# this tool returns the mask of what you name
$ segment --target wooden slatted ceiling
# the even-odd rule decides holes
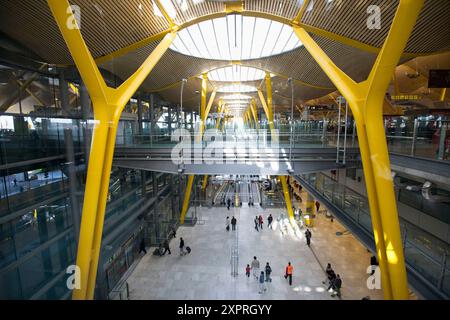
[[[166,20],[162,17],[155,16],[153,10],[153,5],[151,1],[133,0],[71,0],[72,4],[80,6],[81,10],[81,31],[86,42],[91,50],[94,57],[102,56],[139,41],[149,36],[160,32],[166,30],[169,26]]]
[[[131,0],[70,0],[71,4],[80,6],[81,12],[81,32],[90,50],[95,58],[112,52],[167,29],[169,25],[164,18],[156,17],[153,13],[153,6],[151,1]],[[69,64],[73,63],[67,48],[51,13],[46,0],[0,0],[1,15],[0,22],[0,30],[10,37],[20,42],[47,62],[63,64]],[[142,10],[139,9],[139,4],[142,4]]]
[[[330,2],[326,0],[310,0],[314,3],[311,11],[305,11],[302,20],[303,23],[374,46],[381,47],[389,31],[394,16],[400,0],[334,0]],[[437,51],[449,49],[450,39],[450,1],[446,0],[426,0],[413,32],[406,47],[406,52],[421,53],[429,53]],[[367,9],[369,5],[376,5],[380,7],[381,11],[381,29],[368,29],[366,23],[368,16]]]
[[[273,91],[273,101],[276,107],[290,107],[291,88],[286,84],[286,78],[274,77],[272,79]],[[183,107],[187,110],[197,110],[198,108],[200,96],[194,92],[201,87],[201,80],[198,78],[194,78],[189,80],[185,86],[183,94]],[[299,104],[304,101],[323,96],[335,90],[325,90],[317,89],[301,85],[296,85],[294,91],[295,103]],[[175,86],[175,87],[159,92],[159,95],[166,100],[176,103],[180,103],[180,85]],[[217,93],[214,106],[217,104],[220,98],[230,94],[224,93]],[[247,95],[254,97],[258,104],[260,106],[259,98],[256,93],[244,93]],[[209,86],[208,91],[210,93],[213,87]],[[265,88],[263,85],[262,89],[265,95]],[[275,93],[275,89],[280,92]]]
[[[301,6],[301,1],[297,0],[251,0],[244,2],[244,9],[248,11],[262,12],[267,13],[273,14],[281,17],[286,18],[291,20],[295,18]]]
[[[68,50],[45,0],[26,1],[8,0],[2,0],[0,3],[0,30],[11,38],[16,40],[47,62],[58,63],[64,63],[71,60]]]
[[[432,52],[450,50],[450,0],[427,0],[424,7],[421,12],[417,22],[410,37],[405,51],[412,52]]]
[[[333,87],[332,83],[303,46],[290,52],[266,58],[244,61],[241,65],[267,70],[315,85],[326,87]],[[211,60],[187,56],[170,50],[169,49],[152,71],[143,86],[150,90],[159,89],[179,81],[184,78],[195,76],[212,69],[229,65],[226,61]],[[376,54],[371,54],[333,41],[323,37],[313,35],[313,37],[321,47],[340,68],[356,81],[362,81],[366,79],[376,58]],[[124,79],[128,78],[140,65],[158,44],[153,43],[136,51],[102,65],[102,67]]]
[[[72,0],[72,3],[80,6],[82,11],[82,32],[90,49],[95,57],[99,57],[153,35],[166,29],[168,25],[164,18],[155,16],[153,12],[153,2],[138,0]],[[313,10],[305,12],[302,22],[307,24],[375,46],[381,46],[386,36],[399,0],[334,0],[330,2],[326,0],[313,0]],[[46,0],[0,0],[1,13],[0,30],[10,37],[25,45],[49,63],[71,63],[71,59],[58,29],[51,15]],[[450,13],[450,0],[426,0],[426,2],[407,47],[407,51],[418,52],[433,52],[444,49],[450,49],[450,26],[448,22]],[[270,13],[290,19],[294,18],[299,9],[299,0],[250,0],[245,2],[245,10]],[[188,0],[188,9],[183,11],[177,1],[172,0],[177,10],[176,23],[182,23],[203,15],[223,11],[224,7],[223,3],[204,1],[194,5],[192,0]],[[366,28],[367,8],[369,4],[379,5],[382,10],[382,28],[378,30],[370,30]],[[141,4],[142,10],[138,9]]]
[[[186,0],[182,1],[176,0],[171,0],[172,3],[177,13],[174,22],[178,24],[182,24],[189,21],[201,16],[222,12],[225,10],[225,6],[223,2],[218,2],[206,1],[195,3],[191,0]],[[187,3],[187,8],[183,8],[183,3]]]
[[[354,1],[344,0],[336,0],[329,2],[326,0],[311,0],[313,4],[311,11],[305,11],[302,20],[303,23],[319,28],[323,28],[330,32],[338,34],[356,40],[379,47],[381,47],[388,32],[396,9],[398,5],[398,0],[358,0]],[[381,29],[368,29],[366,23],[369,16],[366,11],[369,5],[376,5],[380,7],[382,20],[381,23]]]

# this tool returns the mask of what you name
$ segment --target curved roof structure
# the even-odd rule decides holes
[[[166,0],[162,1],[122,0],[72,0],[71,4],[78,6],[81,14],[81,32],[99,66],[124,79],[133,73],[167,33],[175,26],[182,29],[202,21],[234,14],[250,17],[261,17],[291,25],[298,14],[303,0],[251,0],[231,3],[207,0]],[[388,31],[399,1],[395,0],[360,1],[324,0],[311,0],[299,22],[338,66],[356,81],[361,81],[366,78]],[[73,64],[70,55],[45,0],[28,0],[18,1],[0,0],[1,13],[0,28],[7,36],[16,39],[45,62],[56,64]],[[293,50],[268,57],[238,61],[243,66],[253,67],[270,72],[274,75],[273,84],[281,97],[274,97],[276,103],[283,104],[282,96],[291,97],[286,82],[287,78],[293,78],[296,84],[295,97],[299,102],[321,97],[336,90],[333,85],[304,47],[300,46]],[[159,93],[168,100],[175,102],[179,99],[180,79],[188,79],[185,96],[187,106],[196,104],[195,90],[200,86],[199,75],[210,70],[231,65],[237,61],[214,60],[185,55],[169,49],[156,66],[142,86],[144,90]],[[450,2],[446,0],[427,0],[406,47],[406,51],[401,62],[405,62],[416,57],[450,50],[450,28],[448,21],[450,14]],[[366,23],[368,15],[367,6],[375,4],[381,8],[381,29],[369,29]],[[168,18],[161,14],[158,5],[170,13]]]

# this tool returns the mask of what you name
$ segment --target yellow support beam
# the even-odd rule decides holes
[[[207,92],[208,84],[207,86],[208,79],[207,72],[202,75],[201,91],[200,124],[199,131],[196,139],[198,143],[202,141],[205,125],[207,114],[206,115],[207,105]],[[185,219],[189,206],[190,198],[192,189],[192,185],[194,180],[194,175],[189,175],[188,179],[188,183],[186,188],[184,200],[180,217],[180,224],[184,224]],[[215,90],[212,97],[211,101],[213,101],[215,96]]]
[[[309,0],[304,0],[297,15],[296,16],[293,20],[292,23],[295,24],[299,24],[305,11],[309,4]]]
[[[153,1],[157,6],[161,13],[167,21],[169,23],[170,27],[172,27],[176,25],[173,20],[170,16],[165,8],[161,3],[160,0],[153,0]]]
[[[204,117],[203,121],[206,122],[207,117],[208,117],[214,101],[217,92],[216,88],[211,94],[211,95],[206,108]]]
[[[270,73],[266,72],[265,80],[266,84],[267,102],[265,100],[261,90],[258,90],[258,94],[259,96],[268,120],[269,124],[270,132],[271,130],[272,139],[278,139],[278,137],[275,137],[275,129],[273,120],[274,118],[273,114],[272,99],[272,86]],[[294,219],[294,213],[292,209],[292,203],[290,197],[289,190],[287,184],[286,176],[280,176],[279,179],[282,185],[283,191],[284,196],[286,204],[286,208],[289,216],[289,220],[292,225],[296,223]]]
[[[382,112],[383,100],[393,72],[402,54],[424,2],[424,0],[400,0],[399,4],[388,35],[371,71],[367,80],[360,83],[356,83],[334,64],[334,63],[302,27],[294,26],[294,31],[305,47],[334,84],[349,103],[357,126],[359,144],[366,183],[375,241],[381,269],[383,290],[386,299],[408,299],[409,295],[403,251],[395,197],[387,148],[382,119]]]
[[[443,88],[441,92],[440,99],[441,102],[445,101],[446,92],[447,88]]]
[[[257,109],[256,102],[254,99],[252,99],[250,107],[251,112],[255,121],[256,127],[256,129],[259,129],[260,127],[258,119]]]
[[[216,120],[216,124],[215,128],[218,129],[219,129],[220,123],[221,121],[221,117],[225,108],[224,109],[223,101],[221,100],[219,101],[218,114],[218,118]]]
[[[265,99],[263,92],[259,89],[258,90],[258,95],[262,106],[265,112],[267,120],[270,124],[269,113],[270,115],[266,100]]]
[[[153,42],[158,41],[164,38],[168,34],[174,30],[170,28],[151,36],[127,46],[113,52],[107,55],[102,56],[95,59],[96,64],[102,64],[114,59],[118,58],[127,54],[135,51]]]
[[[80,287],[73,290],[72,299],[93,299],[103,228],[107,194],[108,193],[111,167],[119,118],[124,107],[169,47],[175,37],[176,32],[169,33],[143,63],[139,69],[133,74],[118,88],[114,89],[107,86],[81,34],[67,0],[48,0],[48,4],[75,63],[88,90],[93,103],[95,124],[89,160],[85,192],[76,263],[80,271]],[[67,21],[73,21],[74,25],[71,29],[67,25]]]
[[[203,121],[203,125],[205,128],[206,124],[206,120],[209,115],[210,111],[214,101],[217,91],[218,90],[214,89],[211,95],[208,103],[205,110]],[[208,175],[205,175],[203,180],[202,187],[203,192],[206,188],[208,177]]]

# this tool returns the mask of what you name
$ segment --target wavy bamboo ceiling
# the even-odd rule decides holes
[[[301,22],[332,60],[355,80],[360,81],[365,79],[387,34],[399,0],[311,0],[312,5],[304,12]],[[81,31],[94,57],[99,58],[113,54],[114,58],[99,65],[122,78],[129,76],[157,45],[158,41],[148,43],[138,48],[134,47],[121,56],[114,53],[167,30],[171,26],[163,16],[155,14],[153,0],[70,0],[71,4],[81,7]],[[57,64],[72,64],[72,60],[45,0],[0,0],[0,31],[14,39],[42,58],[45,62]],[[280,93],[273,96],[283,105],[290,97],[290,88],[285,87],[288,76],[296,80],[295,98],[299,100],[313,99],[334,91],[333,85],[303,46],[289,52],[266,58],[242,61],[241,65],[255,67],[275,73],[274,86]],[[169,50],[159,62],[143,85],[143,89],[150,91],[159,91],[164,98],[174,102],[179,101],[180,90],[179,81],[184,78],[189,79],[185,92],[186,105],[196,105],[198,96],[194,93],[199,87],[200,81],[196,76],[209,70],[229,65],[229,62],[191,57]],[[403,61],[413,58],[415,54],[424,55],[450,49],[450,0],[426,0],[424,6],[408,43]],[[178,25],[191,24],[202,19],[225,16],[227,8],[223,2],[204,0],[170,0],[173,6],[174,22]],[[269,17],[288,24],[298,13],[302,0],[250,0],[243,2],[243,15]],[[381,9],[382,18],[381,29],[367,29],[366,24],[368,5],[378,5]]]

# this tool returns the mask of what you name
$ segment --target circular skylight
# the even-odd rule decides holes
[[[282,23],[264,18],[243,16],[238,14],[232,14],[225,17],[218,18],[201,22],[188,27],[179,31],[170,48],[183,54],[201,58],[232,61],[254,59],[271,56],[292,50],[302,45],[291,27]]]
[[[256,92],[257,90],[257,88],[249,85],[235,84],[231,85],[228,85],[218,88],[217,92],[222,93],[245,93]]]
[[[227,95],[222,97],[222,99],[227,100],[247,100],[252,98],[251,96],[239,94],[230,94],[232,95]]]
[[[256,81],[264,79],[266,73],[262,70],[250,67],[243,66],[237,65],[233,65],[213,70],[208,73],[208,78],[213,81],[230,82]]]

